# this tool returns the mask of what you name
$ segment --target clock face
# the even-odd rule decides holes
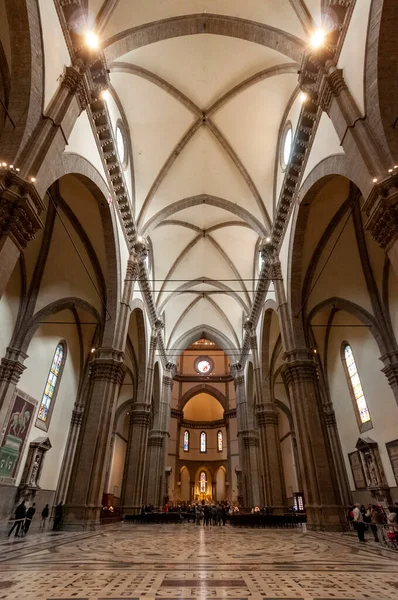
[[[207,374],[211,372],[212,368],[212,366],[209,360],[205,358],[203,358],[198,361],[196,365],[197,370],[202,374]]]

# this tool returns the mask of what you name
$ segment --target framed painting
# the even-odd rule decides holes
[[[15,485],[15,483],[22,457],[38,402],[27,394],[16,388],[14,395],[8,414],[2,428],[0,435],[0,483]]]

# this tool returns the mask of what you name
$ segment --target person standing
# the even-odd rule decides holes
[[[358,537],[359,541],[364,542],[366,542],[365,537],[365,524],[363,520],[363,516],[361,510],[361,506],[360,504],[356,504],[353,510],[354,518],[354,526],[357,532]]]
[[[61,501],[56,507],[55,510],[54,523],[53,527],[53,531],[59,531],[62,519],[63,513],[63,505]]]
[[[384,516],[380,508],[376,505],[372,505],[371,519],[371,523],[370,527],[374,537],[375,542],[382,543],[383,538],[382,527],[384,523]]]
[[[46,522],[49,515],[49,506],[47,503],[46,505],[42,511],[41,516],[40,530],[41,528],[45,529]]]
[[[31,522],[36,511],[36,505],[34,502],[33,505],[27,510],[26,515],[24,529],[25,536],[28,532],[31,524]]]
[[[19,532],[23,524],[25,518],[26,512],[25,502],[23,499],[20,504],[17,507],[15,513],[15,518],[14,523],[11,529],[8,534],[8,537],[10,537],[12,532],[16,528],[15,538],[16,537],[20,537]]]

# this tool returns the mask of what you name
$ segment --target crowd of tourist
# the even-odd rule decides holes
[[[370,504],[366,507],[358,503],[348,507],[346,517],[350,527],[356,531],[360,542],[366,542],[365,533],[367,530],[371,531],[375,542],[380,543],[384,543],[384,535],[386,534],[392,546],[398,547],[398,501],[394,505],[387,508],[377,504]]]

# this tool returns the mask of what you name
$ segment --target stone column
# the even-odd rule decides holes
[[[143,397],[134,403],[130,412],[130,423],[129,436],[126,455],[126,462],[123,485],[122,498],[123,510],[124,514],[131,514],[138,513],[141,508],[143,500],[144,482],[148,443],[148,438],[151,416],[151,407],[155,358],[157,343],[157,328],[153,328],[151,337]]]
[[[260,505],[260,492],[258,470],[258,455],[257,451],[258,445],[258,436],[256,431],[249,429],[248,424],[246,397],[244,385],[244,376],[242,367],[239,362],[231,366],[231,370],[235,383],[237,420],[239,454],[242,473],[242,492],[245,506]]]
[[[284,479],[281,453],[279,439],[278,419],[279,415],[273,403],[269,402],[265,402],[265,395],[261,377],[260,361],[258,351],[257,337],[255,332],[249,323],[244,326],[251,331],[251,347],[254,369],[254,376],[256,389],[257,401],[256,413],[259,432],[265,489],[265,496],[263,504],[272,508],[277,512],[283,512],[283,508],[286,503]]]
[[[282,370],[282,376],[289,394],[298,444],[300,464],[307,515],[307,525],[310,529],[321,530],[325,529],[336,530],[341,530],[345,525],[344,508],[339,497],[339,492],[323,417],[321,413],[321,402],[317,369],[311,350],[306,348],[288,350],[284,356],[285,364]]]
[[[74,457],[67,495],[67,504],[65,508],[64,524],[66,528],[93,528],[98,524],[101,508],[110,448],[110,444],[117,400],[126,370],[123,351],[118,348],[124,347],[128,326],[132,293],[137,271],[137,258],[134,254],[128,261],[122,300],[114,336],[114,341],[117,348],[97,348],[93,354],[86,393],[82,400],[85,410]],[[76,416],[77,421],[81,418]]]
[[[0,299],[3,294],[21,253],[35,236],[36,232],[44,226],[40,217],[45,207],[33,184],[24,180],[12,169],[5,169],[0,165]]]
[[[57,488],[54,504],[56,505],[60,502],[65,502],[68,486],[70,479],[74,459],[79,437],[83,416],[83,407],[80,405],[76,405],[72,413],[67,441],[66,443],[64,456]]]
[[[333,404],[331,403],[324,403],[323,408],[325,421],[332,453],[341,498],[345,506],[352,504],[352,497],[343,455],[341,445]]]
[[[98,523],[101,510],[108,455],[115,408],[120,387],[126,370],[123,352],[112,348],[97,348],[94,353],[94,357],[90,366],[90,380],[86,403],[87,408],[84,415],[80,438],[75,457],[65,510],[65,527],[70,528],[89,528]]]
[[[171,409],[171,396],[173,384],[173,380],[176,370],[176,365],[173,363],[167,363],[163,376],[163,382],[162,391],[159,414],[160,433],[163,437],[163,444],[159,448],[159,456],[157,462],[156,472],[160,483],[160,496],[159,500],[162,505],[164,497],[166,494],[166,472],[168,453],[168,448],[169,432]]]
[[[213,502],[217,502],[218,501],[217,496],[217,481],[212,479],[212,500]]]
[[[274,513],[279,513],[283,514],[286,503],[286,498],[284,478],[282,461],[279,438],[279,429],[278,424],[279,418],[279,414],[273,402],[263,402],[257,406],[257,423],[258,423],[264,468],[264,477],[266,498],[264,504],[272,508]]]

